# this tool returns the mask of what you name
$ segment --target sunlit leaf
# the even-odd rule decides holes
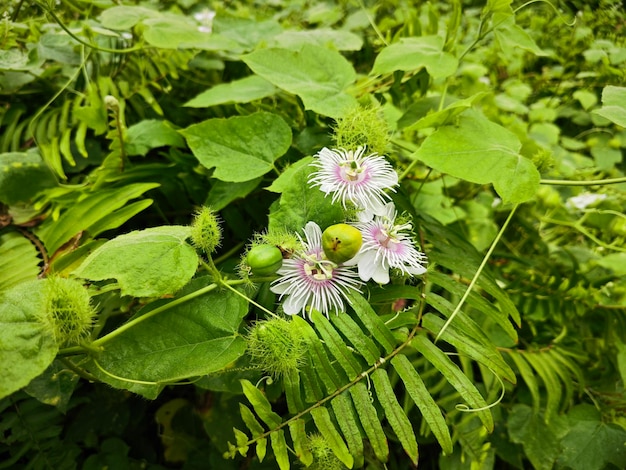
[[[195,273],[198,265],[198,259],[195,249],[184,241],[190,234],[190,228],[183,226],[160,226],[121,235],[105,243],[88,256],[74,273],[76,276],[92,280],[117,279],[123,295],[132,295],[138,297],[154,297],[174,293],[184,286]]]
[[[413,156],[436,170],[474,183],[483,184],[492,183],[504,202],[513,203],[521,203],[532,198],[539,186],[540,175],[533,163],[519,153],[521,149],[521,143],[515,134],[481,116],[476,112],[467,112],[459,117],[458,125],[441,127],[427,138]]]
[[[259,49],[241,58],[254,72],[285,91],[298,95],[302,99],[306,109],[310,109],[320,114],[337,118],[356,105],[356,99],[344,91],[355,82],[356,75],[352,66],[339,52],[319,46],[306,44],[298,51],[275,48]]]
[[[22,283],[0,294],[0,362],[0,399],[27,385],[34,378],[44,372],[53,361],[58,351],[58,346],[44,312],[43,281],[38,280]]]
[[[249,181],[265,174],[274,168],[274,162],[286,153],[291,143],[291,130],[282,118],[277,115],[265,112],[259,112],[246,116],[237,116],[226,119],[210,119],[194,125],[180,131],[187,141],[196,158],[207,168],[215,168],[213,176],[221,181],[238,182]]]

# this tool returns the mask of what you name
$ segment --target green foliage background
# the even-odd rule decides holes
[[[508,0],[432,2],[387,1],[203,1],[12,0],[0,24],[0,468],[186,468],[333,468],[550,469],[618,469],[626,467],[626,188],[624,157],[626,145],[626,14],[620,1],[512,3]],[[307,184],[310,158],[322,148],[362,144],[388,156],[402,179],[393,203],[413,220],[416,236],[429,258],[428,274],[351,294],[347,314],[290,318],[289,329],[307,345],[297,371],[271,377],[255,363],[246,341],[249,329],[280,308],[266,278],[241,279],[236,268],[251,238],[267,229],[299,231],[309,219],[324,227],[345,219],[344,211]],[[215,257],[205,259],[189,241],[192,217],[203,204],[219,213],[223,236]],[[48,277],[73,278],[90,295],[94,309],[79,314],[74,304],[50,306]],[[78,344],[63,344],[50,325],[60,317],[67,328],[86,328],[89,336]],[[382,125],[388,139],[373,139]]]

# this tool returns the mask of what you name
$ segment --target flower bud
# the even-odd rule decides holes
[[[282,266],[283,258],[280,249],[275,246],[267,244],[262,244],[251,247],[246,256],[246,263],[250,268],[253,275],[262,276],[274,274]]]
[[[194,219],[191,226],[191,239],[194,246],[206,254],[212,253],[220,244],[222,233],[217,217],[214,211],[207,207],[202,207],[195,215]]]
[[[268,320],[256,322],[246,337],[247,347],[252,363],[275,378],[298,371],[304,362],[307,347],[306,340],[294,322],[280,317],[276,317]]]
[[[360,231],[356,228],[350,225],[344,223],[340,223],[328,227],[322,234],[322,245],[325,255],[329,260],[339,264],[353,258],[358,252],[362,244],[362,236]]]
[[[45,309],[46,315],[52,327],[56,341],[61,346],[77,344],[87,336],[93,325],[95,312],[90,302],[90,296],[80,281],[57,277],[46,278],[44,291],[45,299]]]
[[[370,153],[385,154],[389,138],[389,127],[380,109],[358,106],[350,110],[341,118],[337,121],[337,125],[334,130],[336,143],[338,148],[355,149],[361,146],[366,146]]]

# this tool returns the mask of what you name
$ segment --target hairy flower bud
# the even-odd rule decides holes
[[[93,325],[95,312],[90,302],[90,296],[80,281],[57,277],[49,277],[45,282],[44,292],[46,316],[52,327],[56,341],[61,346],[76,344],[86,337]]]
[[[362,244],[362,236],[360,231],[356,228],[350,225],[343,223],[328,226],[322,235],[322,247],[327,258],[337,264],[342,263],[354,257],[358,252]]]
[[[194,219],[191,226],[191,239],[194,246],[206,254],[212,253],[220,244],[222,233],[217,217],[214,211],[207,207],[202,207],[195,215]]]
[[[351,110],[344,116],[337,121],[337,125],[334,130],[337,147],[349,149],[354,149],[364,145],[372,152],[380,154],[385,154],[387,145],[389,140],[389,129],[387,123],[378,109],[372,108],[364,108],[359,106]]]
[[[262,370],[277,378],[292,372],[297,372],[303,363],[306,350],[306,341],[293,321],[289,321],[283,318],[277,317],[269,320],[259,321],[250,329],[246,337],[248,350],[252,362]]]

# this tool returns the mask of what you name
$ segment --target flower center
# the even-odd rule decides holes
[[[355,160],[351,160],[341,164],[341,173],[345,180],[353,182],[362,180],[365,175],[363,174],[364,168]]]
[[[385,248],[391,249],[393,250],[396,244],[400,243],[396,237],[394,231],[391,230],[386,226],[380,228],[379,232],[375,236],[375,238],[378,243]]]
[[[319,259],[316,254],[311,254],[306,256],[305,255],[306,262],[304,265],[305,274],[309,277],[317,281],[326,281],[333,278],[333,270],[337,265],[331,261],[324,259]]]

